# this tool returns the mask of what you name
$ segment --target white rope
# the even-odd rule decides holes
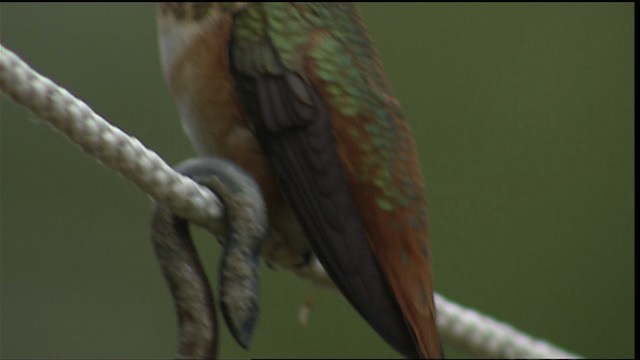
[[[206,188],[199,185],[190,179],[175,172],[154,152],[148,149],[138,140],[128,135],[92,111],[86,104],[46,78],[37,73],[12,52],[0,45],[0,89],[14,100],[45,120],[88,153],[135,184],[143,191],[177,214],[210,229],[215,229],[222,217],[222,207],[216,196]],[[436,293],[435,298],[438,317],[438,328],[445,341],[476,356],[496,358],[580,358],[576,356],[543,341],[534,339],[505,324],[451,302]]]
[[[580,358],[580,356],[565,351],[544,341],[532,338],[507,324],[499,322],[488,316],[479,313],[471,309],[463,307],[448,300],[437,292],[434,296],[437,310],[437,325],[444,342],[450,344],[456,348],[478,357],[510,359],[517,358]]]
[[[133,182],[143,191],[179,215],[208,228],[215,228],[214,224],[219,222],[223,212],[221,204],[215,195],[208,189],[199,185],[189,178],[174,171],[154,152],[148,149],[137,139],[128,135],[99,116],[87,105],[47,78],[37,73],[11,51],[0,45],[0,88],[16,102],[26,107],[65,135],[85,151],[107,166]]]

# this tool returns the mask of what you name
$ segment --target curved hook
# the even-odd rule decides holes
[[[211,189],[221,200],[225,207],[225,227],[224,250],[221,257],[219,276],[220,299],[223,316],[235,340],[244,348],[248,347],[259,313],[259,289],[258,258],[267,233],[267,211],[257,184],[246,172],[228,160],[217,158],[194,158],[177,165],[176,170]],[[215,357],[217,350],[217,326],[211,290],[192,242],[186,221],[172,214],[162,207],[154,203],[152,211],[151,228],[152,240],[166,280],[172,293],[178,317],[179,335],[179,355],[186,357]]]

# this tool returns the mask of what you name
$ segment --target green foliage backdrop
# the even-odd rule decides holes
[[[449,297],[588,357],[634,357],[634,155],[634,19],[632,3],[532,4],[387,4],[360,5],[419,145],[430,206],[436,289]],[[149,243],[147,229],[148,199],[128,183],[93,161],[37,119],[2,96],[1,100],[0,356],[6,358],[169,358],[175,351],[175,323],[172,306]],[[165,86],[159,66],[153,4],[5,4],[0,6],[0,38],[3,44],[90,104],[96,111],[141,140],[173,164],[193,155]],[[389,357],[398,356],[372,332],[339,295],[328,290],[317,289],[287,273],[263,269],[262,314],[250,353],[237,347],[223,328],[222,356],[226,358],[261,357]],[[219,247],[205,232],[195,232],[212,280],[215,276]],[[297,310],[308,292],[313,292],[316,304],[307,328],[296,323]],[[447,348],[451,356],[462,355]]]

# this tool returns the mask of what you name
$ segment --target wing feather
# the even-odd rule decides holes
[[[388,100],[389,89],[369,39],[358,34],[359,19],[352,6],[339,5],[335,8],[306,4],[263,3],[250,6],[235,17],[237,26],[229,46],[230,64],[240,102],[269,161],[281,188],[292,206],[315,253],[341,292],[382,337],[407,357],[436,357],[442,355],[436,330],[427,256],[416,247],[427,248],[426,223],[411,229],[408,219],[426,216],[415,212],[424,208],[421,181],[414,146],[395,100]],[[371,160],[394,156],[407,175],[402,180],[411,183],[404,197],[413,197],[412,205],[397,210],[379,202],[395,191],[399,180],[392,168],[372,167]],[[358,143],[351,137],[361,129],[380,132],[376,127],[387,130],[368,144]],[[322,16],[333,17],[355,35],[318,27],[323,21]],[[289,28],[304,29],[306,33],[277,33]],[[359,172],[375,174],[358,182]],[[353,42],[353,48],[347,48],[341,41]],[[369,75],[362,69],[367,67],[375,70]],[[332,51],[338,50],[340,56],[333,59]],[[370,62],[358,63],[359,55]],[[390,177],[389,187],[380,186]],[[408,261],[414,268],[405,267]]]

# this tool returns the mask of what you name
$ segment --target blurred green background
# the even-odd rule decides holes
[[[446,296],[587,357],[634,357],[634,16],[632,3],[532,4],[413,4],[360,4],[364,16],[419,145],[429,201],[436,289]],[[176,331],[172,305],[148,240],[147,219],[150,200],[133,186],[92,160],[37,118],[1,96],[0,355],[4,358],[169,358],[175,353]],[[90,104],[96,111],[149,146],[172,165],[194,154],[183,132],[160,71],[155,30],[155,8],[150,4],[1,4],[0,40],[27,62]],[[222,326],[221,357],[397,357],[335,292],[315,288],[287,273],[264,268],[262,277],[262,313],[250,352],[240,349]],[[220,248],[206,233],[197,231],[197,242],[213,280]],[[308,292],[314,293],[315,305],[308,327],[297,324],[297,310]],[[448,356],[465,356],[447,347]]]

